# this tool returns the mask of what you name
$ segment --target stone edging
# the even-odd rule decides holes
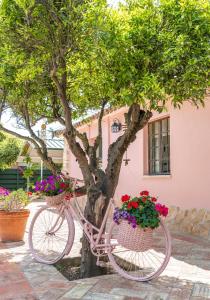
[[[197,236],[206,237],[210,240],[210,211],[209,211],[205,209],[182,209],[178,207],[173,206],[169,208],[169,214],[167,218],[166,217],[166,222],[169,227],[169,229],[192,234]]]

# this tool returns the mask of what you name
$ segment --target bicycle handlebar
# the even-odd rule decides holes
[[[69,173],[67,172],[65,172],[65,175],[62,171],[61,173],[61,177],[62,175],[64,179],[67,179],[79,182],[84,183],[84,180],[69,176]]]

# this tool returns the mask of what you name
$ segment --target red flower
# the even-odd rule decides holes
[[[32,192],[29,192],[27,193],[29,197],[30,196],[32,195]]]
[[[133,207],[134,208],[138,208],[138,206],[139,206],[137,202],[131,201],[133,202],[129,202],[127,208],[129,209]]]
[[[63,182],[60,183],[60,188],[63,189],[67,188],[66,187],[66,184]]]
[[[134,208],[138,208],[138,206],[139,206],[137,202],[131,202],[132,207]]]
[[[70,200],[71,198],[71,194],[65,196],[65,200]]]
[[[158,200],[154,197],[152,197],[151,200],[152,202],[156,202]]]
[[[129,209],[133,208],[132,207],[131,203],[128,203],[127,208]]]
[[[147,196],[142,196],[142,199],[140,199],[144,202],[148,201],[147,200]]]
[[[147,191],[143,191],[139,193],[141,194],[139,195],[144,196],[149,196],[149,192]]]
[[[122,203],[123,202],[127,202],[130,198],[130,196],[126,194],[127,195],[123,195],[121,198]]]

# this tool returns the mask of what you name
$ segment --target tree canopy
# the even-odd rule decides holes
[[[209,78],[209,34],[210,22],[208,1],[187,0],[183,1],[154,1],[150,0],[130,1],[116,9],[107,6],[105,1],[72,2],[66,0],[61,3],[54,1],[14,1],[3,0],[1,7],[1,46],[0,57],[2,62],[0,69],[1,86],[9,90],[8,99],[15,113],[22,123],[26,123],[23,117],[28,109],[32,125],[41,118],[47,118],[50,122],[63,117],[64,112],[58,101],[59,86],[52,74],[56,72],[57,80],[61,80],[66,71],[66,93],[73,110],[73,117],[77,117],[91,109],[100,109],[105,98],[108,104],[112,106],[130,105],[135,102],[140,104],[142,108],[147,109],[162,110],[168,98],[176,106],[189,99],[196,104],[203,101]],[[65,56],[65,63],[61,57]]]
[[[2,134],[2,132],[0,132],[0,168],[1,170],[4,169],[11,167],[11,165],[15,163],[20,152],[21,144],[22,144],[21,141],[9,135]]]

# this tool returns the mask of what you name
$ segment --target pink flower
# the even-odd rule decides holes
[[[9,190],[5,189],[7,188],[1,187],[0,188],[0,195],[1,195],[5,196],[9,194]]]
[[[160,215],[164,216],[165,218],[168,214],[168,207],[164,206],[166,205],[162,205],[159,203],[158,202],[155,206],[156,211],[158,211]]]

